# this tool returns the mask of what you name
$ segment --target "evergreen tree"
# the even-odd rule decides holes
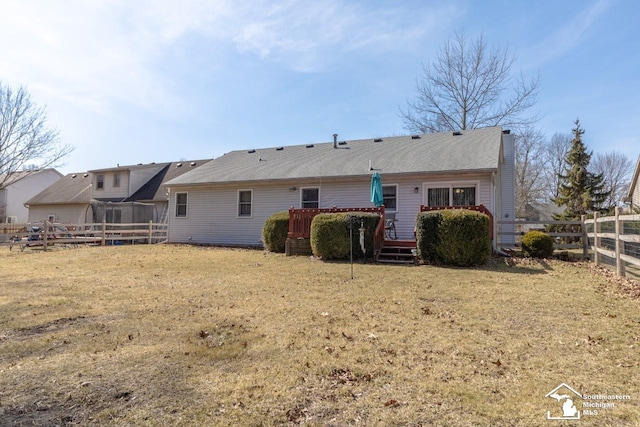
[[[588,152],[581,138],[585,131],[580,126],[578,118],[572,131],[573,135],[572,145],[565,157],[567,166],[566,173],[559,175],[561,183],[558,196],[553,201],[559,206],[566,206],[562,214],[554,215],[554,219],[579,219],[581,215],[604,210],[602,206],[610,193],[603,191],[604,181],[602,174],[595,174],[588,171],[592,153]]]

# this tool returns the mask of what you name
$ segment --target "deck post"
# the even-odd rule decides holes
[[[149,225],[148,232],[149,232],[148,237],[148,244],[152,244],[153,222],[152,220],[149,221]]]
[[[621,258],[621,254],[624,254],[624,242],[620,238],[623,230],[622,225],[622,221],[620,220],[620,216],[622,209],[621,207],[615,207],[615,243],[616,265],[616,271],[617,275],[621,277],[625,277],[625,261]]]
[[[103,219],[102,226],[102,241],[101,246],[105,246],[106,244],[106,220]]]
[[[598,228],[598,224],[599,212],[594,212],[594,233],[593,231],[594,237],[594,263],[595,265],[599,265],[599,263],[600,259],[598,250],[599,248]]]
[[[48,232],[49,224],[47,220],[44,220],[43,223],[43,251],[47,251],[48,236]]]
[[[588,235],[585,222],[586,220],[586,215],[581,215],[581,227],[582,233],[583,253],[583,257],[586,258],[588,257],[588,247],[589,249],[588,240]]]

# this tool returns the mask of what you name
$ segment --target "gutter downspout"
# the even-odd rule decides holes
[[[496,186],[495,181],[496,177],[496,173],[494,170],[491,174],[491,183],[492,187],[491,196],[491,201],[492,207],[494,212],[496,212]],[[494,238],[492,244],[494,251],[498,252],[498,248],[497,243],[499,229],[497,220],[498,216],[494,214],[493,216],[494,226]]]

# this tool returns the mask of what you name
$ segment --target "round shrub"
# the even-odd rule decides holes
[[[438,256],[437,249],[439,243],[438,234],[438,228],[442,219],[441,211],[432,211],[428,212],[423,212],[418,214],[416,222],[416,230],[417,252],[418,256],[423,262],[430,263],[440,263],[441,261]]]
[[[312,221],[311,228],[310,241],[313,255],[328,260],[333,260],[346,259],[349,255],[349,232],[346,213],[323,213],[315,216]]]
[[[312,221],[310,241],[313,254],[325,260],[341,260],[348,259],[350,255],[350,237],[349,224],[352,223],[352,248],[354,259],[373,256],[373,236],[380,218],[377,214],[362,212],[350,212],[346,213],[326,213],[316,215]],[[366,254],[362,254],[359,238],[359,229],[363,226],[365,230],[365,244]]]
[[[441,211],[442,219],[438,228],[438,236],[439,242],[437,248],[438,255],[444,264],[458,266],[468,266],[484,264],[491,254],[490,225],[488,216],[478,212],[462,209],[446,210]]]
[[[541,231],[537,231],[533,230],[526,233],[522,239],[522,251],[525,256],[537,258],[548,258],[552,255],[554,250],[553,245],[553,238],[547,234]]]
[[[266,220],[262,230],[262,240],[266,249],[273,252],[285,253],[285,243],[287,238],[289,225],[289,211],[281,211],[283,212],[278,212],[272,215]]]

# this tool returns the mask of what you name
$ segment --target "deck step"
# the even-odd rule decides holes
[[[385,240],[383,245],[378,254],[376,261],[380,263],[397,264],[411,265],[418,264],[417,256],[415,254],[417,248],[416,241],[410,240]]]
[[[414,265],[414,263],[413,259],[409,261],[407,260],[398,260],[382,258],[379,258],[377,262],[380,263],[397,264],[410,265]]]
[[[397,246],[386,246],[386,245],[382,247],[382,250],[395,250],[397,251],[401,250],[406,251],[410,251],[416,249],[416,247]]]
[[[380,256],[383,257],[407,257],[412,258],[415,256],[411,253],[405,253],[389,252],[381,251]]]

